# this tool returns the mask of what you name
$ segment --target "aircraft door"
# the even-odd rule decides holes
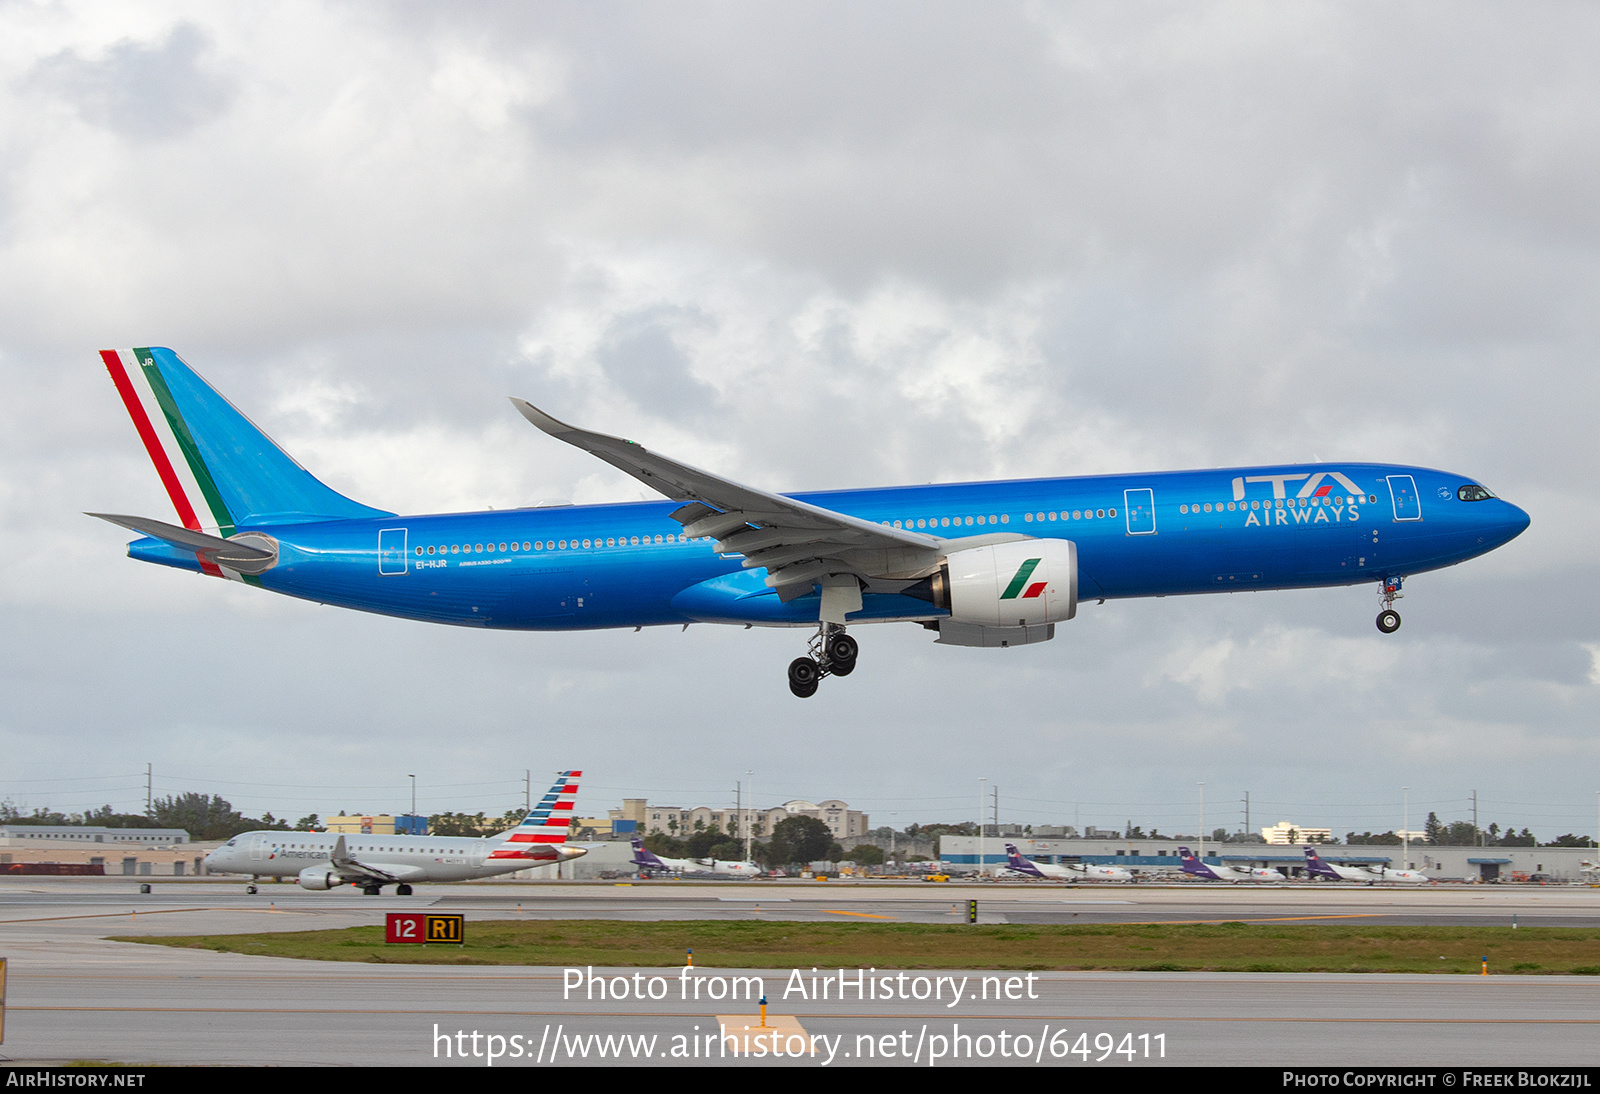
[[[1152,489],[1143,488],[1125,490],[1125,503],[1126,527],[1129,535],[1147,535],[1156,533],[1155,515]]]
[[[1391,475],[1386,478],[1391,492],[1395,521],[1408,521],[1421,520],[1420,504],[1416,486],[1413,477],[1409,475]]]
[[[408,571],[407,528],[390,528],[379,530],[379,571],[381,575],[403,575]]]

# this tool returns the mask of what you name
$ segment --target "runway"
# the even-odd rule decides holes
[[[288,960],[107,942],[105,936],[315,929],[381,922],[383,911],[432,907],[487,918],[749,919],[829,920],[869,915],[902,922],[955,922],[965,899],[976,898],[986,922],[1357,921],[1542,925],[1600,926],[1600,890],[1570,888],[1291,889],[996,886],[858,886],[829,882],[749,885],[508,884],[428,887],[412,898],[366,897],[350,890],[318,894],[271,884],[249,898],[235,882],[164,883],[141,896],[134,879],[23,879],[0,881],[0,954],[11,960],[4,1053],[21,1063],[92,1059],[138,1063],[182,1063],[484,1066],[497,1045],[499,1066],[549,1063],[556,1045],[587,1054],[569,1062],[809,1066],[967,1064],[1142,1066],[1177,1064],[1499,1066],[1600,1064],[1600,977],[1131,973],[1005,973],[992,984],[994,996],[1015,976],[1011,998],[976,998],[982,974],[956,973],[948,985],[921,970],[890,998],[796,995],[791,970],[755,970],[774,1013],[797,1017],[818,1053],[753,1060],[715,1054],[717,1014],[755,1014],[754,1004],[710,997],[719,977],[726,992],[733,970],[613,970],[612,977],[660,976],[661,998],[564,998],[563,970],[538,968],[381,966]],[[954,984],[964,976],[967,990],[953,1001]],[[694,1047],[713,1055],[673,1057]]]

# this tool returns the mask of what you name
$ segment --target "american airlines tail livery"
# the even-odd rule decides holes
[[[403,516],[350,500],[309,474],[168,348],[137,348],[100,354],[177,513],[177,523],[120,514],[93,514],[140,534],[127,548],[134,559],[225,578],[308,600],[406,618],[471,627],[549,631],[706,623],[814,628],[806,654],[788,665],[789,688],[807,698],[825,676],[848,676],[857,666],[856,624],[898,622],[921,625],[947,646],[1008,647],[1050,640],[1084,600],[1371,584],[1379,596],[1378,630],[1393,633],[1404,578],[1472,559],[1510,541],[1529,525],[1529,515],[1469,477],[1428,468],[1362,463],[1323,463],[774,494],[683,464],[632,442],[570,426],[517,398],[515,409],[546,435],[575,446],[642,481],[666,501]]]
[[[397,896],[411,895],[413,883],[479,879],[557,863],[584,855],[586,850],[567,843],[581,771],[566,771],[517,827],[499,835],[482,838],[372,834],[353,835],[272,830],[241,834],[206,856],[204,863],[209,873],[249,874],[253,880],[261,877],[295,877],[302,888],[324,891],[346,884],[361,888],[366,895],[379,895],[385,885],[395,884]]]

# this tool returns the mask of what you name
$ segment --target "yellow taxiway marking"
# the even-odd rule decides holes
[[[890,920],[895,918],[891,916],[842,910],[835,910],[823,909],[828,914],[835,914],[845,916]]]
[[[789,1015],[774,1015],[768,1014],[764,1027],[758,1015],[717,1015],[722,1037],[733,1037],[740,1045],[740,1051],[748,1054],[747,1043],[759,1048],[781,1043],[788,1052],[786,1043],[791,1036],[798,1036],[806,1047],[803,1051],[808,1051],[814,1055],[816,1050],[797,1017]],[[766,1042],[765,1046],[754,1040],[758,1036]]]
[[[1121,921],[1101,925],[1112,926],[1153,925],[1198,925],[1232,923],[1241,923],[1248,925],[1263,923],[1280,923],[1315,920],[1328,920],[1383,917],[1393,913],[1365,913],[1353,914],[1283,917],[1241,920],[1237,918],[1225,919],[1142,921]]]

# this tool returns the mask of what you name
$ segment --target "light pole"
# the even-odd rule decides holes
[[[1205,835],[1204,824],[1204,782],[1197,783],[1199,790],[1199,852],[1197,857],[1203,864]]]
[[[746,776],[746,786],[749,791],[750,811],[745,819],[745,861],[752,861],[752,844],[754,819],[753,806],[754,801],[753,788],[753,771],[747,769]]]
[[[1402,869],[1411,869],[1409,858],[1409,787],[1405,786],[1403,790],[1403,817],[1402,840],[1403,849],[1402,860]]]
[[[980,881],[984,875],[984,784],[990,780],[988,776],[978,776],[978,877]]]
[[[411,808],[412,826],[414,826],[416,813],[416,776],[413,774],[407,776],[411,781]]]

